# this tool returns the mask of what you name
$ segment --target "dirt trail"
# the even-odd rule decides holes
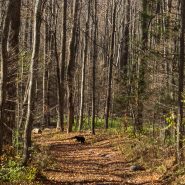
[[[52,168],[48,167],[44,172],[44,176],[48,179],[43,182],[43,184],[95,184],[99,185],[104,184],[125,184],[136,185],[143,184],[147,185],[158,184],[155,176],[149,172],[145,171],[141,171],[135,172],[130,171],[130,166],[133,164],[124,160],[120,152],[116,149],[115,144],[118,141],[116,137],[110,139],[104,135],[104,138],[93,140],[92,136],[86,135],[86,144],[77,143],[73,139],[68,139],[74,135],[66,135],[66,138],[61,140],[56,139],[52,139],[44,143],[50,146],[51,155],[55,160],[56,165]],[[40,142],[41,143],[43,141],[43,137]]]

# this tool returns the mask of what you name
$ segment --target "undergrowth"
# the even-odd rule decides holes
[[[30,160],[28,165],[26,166],[22,166],[21,163],[21,154],[17,154],[17,152],[13,147],[7,146],[4,149],[4,155],[1,156],[0,161],[0,184],[4,183],[17,184],[15,183],[28,184],[32,184],[34,181],[34,185],[38,184],[40,184],[36,182],[37,177],[41,175],[42,170],[43,170],[49,166],[52,167],[53,163],[54,164],[49,153],[47,148],[41,148],[36,145],[32,145],[34,146],[31,149],[31,160]]]
[[[30,182],[36,179],[36,178],[38,171],[37,167],[30,165],[29,167],[25,167],[21,165],[21,159],[20,155],[16,153],[13,147],[7,146],[4,149],[4,155],[1,156],[0,161],[1,166],[0,169],[0,182],[12,182],[10,183],[19,182]]]
[[[169,139],[170,140],[165,143],[164,144],[164,140],[159,137],[153,138],[149,133],[145,132],[139,135],[134,135],[130,128],[125,133],[124,129],[110,129],[107,133],[111,135],[111,134],[115,135],[119,138],[119,142],[116,143],[115,146],[122,154],[122,156],[125,160],[131,164],[138,164],[144,166],[147,171],[155,174],[159,174],[161,182],[165,181],[164,182],[165,185],[167,184],[178,185],[185,184],[185,169],[184,165],[179,166],[178,169],[175,163],[175,159],[176,147],[175,142],[170,142],[173,140]]]
[[[17,154],[12,147],[5,148],[6,155],[3,155],[0,160],[1,164],[0,169],[0,182],[34,182],[39,174],[43,172],[41,171],[49,167],[54,169],[55,163],[53,158],[52,160],[52,155],[50,153],[50,144],[44,141],[61,141],[68,139],[75,134],[84,134],[88,142],[95,145],[99,142],[105,139],[110,139],[111,145],[121,152],[124,159],[131,164],[139,164],[145,167],[145,169],[149,172],[160,174],[161,178],[167,174],[173,167],[175,159],[175,143],[170,140],[165,143],[159,136],[152,137],[151,130],[150,128],[144,129],[143,133],[138,135],[133,133],[133,127],[128,127],[126,131],[121,125],[117,119],[111,123],[115,126],[107,130],[98,128],[96,131],[96,135],[93,136],[85,131],[78,133],[72,133],[68,135],[62,133],[54,129],[44,131],[41,136],[35,136],[33,140],[37,141],[37,137],[41,139],[40,142],[42,143],[33,145],[32,152],[32,160],[27,168],[20,165],[21,156]],[[185,168],[182,167],[177,170],[175,170],[169,175],[174,182],[177,182],[173,184],[182,184],[183,179],[185,179],[184,175],[185,173]],[[102,120],[99,120],[101,123],[102,125]]]

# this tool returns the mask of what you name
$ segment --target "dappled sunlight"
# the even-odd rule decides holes
[[[158,184],[159,175],[151,173],[150,171],[134,172],[130,171],[131,162],[126,161],[120,151],[116,148],[116,143],[122,143],[118,135],[112,134],[108,134],[93,136],[87,133],[83,133],[87,141],[83,144],[77,142],[71,138],[78,133],[71,133],[70,135],[63,133],[56,133],[58,140],[55,134],[47,135],[44,134],[37,138],[36,143],[41,145],[46,136],[48,140],[44,145],[48,145],[50,151],[50,155],[54,158],[56,163],[55,167],[50,168],[49,166],[43,171],[43,175],[46,177],[47,181],[52,181],[60,183],[87,183],[91,184],[95,183],[108,184],[145,184],[149,183]],[[52,129],[50,133],[53,133]],[[56,138],[55,140],[52,138]]]

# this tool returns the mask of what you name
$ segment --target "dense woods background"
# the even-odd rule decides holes
[[[15,146],[16,143],[23,142],[24,147],[17,149],[23,151],[23,164],[27,163],[29,155],[29,147],[31,147],[31,128],[44,128],[52,126],[63,132],[90,130],[93,135],[97,129],[122,128],[137,135],[143,133],[147,133],[154,139],[159,138],[165,142],[176,144],[176,161],[180,164],[183,158],[183,146],[184,124],[183,112],[184,92],[184,42],[185,20],[185,5],[184,0],[55,0],[2,0],[0,4],[0,44],[1,67],[0,90],[0,153],[3,154],[3,146],[8,144]]]

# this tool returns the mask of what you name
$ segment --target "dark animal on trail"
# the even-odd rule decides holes
[[[83,143],[85,142],[85,137],[83,136],[76,136],[71,139],[76,139],[76,141]]]
[[[130,167],[130,170],[133,171],[142,171],[146,169],[142,166],[138,165],[134,165]]]

